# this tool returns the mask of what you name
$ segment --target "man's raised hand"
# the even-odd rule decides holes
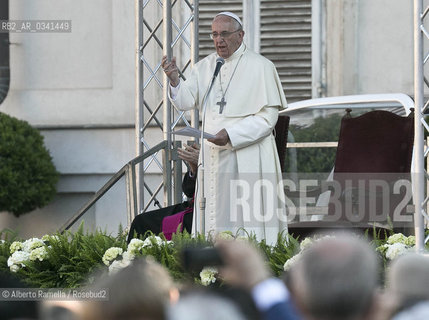
[[[171,61],[168,61],[167,56],[163,56],[162,60],[161,65],[165,73],[170,80],[170,84],[174,87],[176,87],[179,83],[179,76],[178,69],[176,63],[176,58],[172,57]]]

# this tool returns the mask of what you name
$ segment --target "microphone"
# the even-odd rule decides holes
[[[222,66],[225,62],[225,61],[222,57],[218,57],[216,60],[216,67],[213,75],[213,79],[215,79],[217,76]]]

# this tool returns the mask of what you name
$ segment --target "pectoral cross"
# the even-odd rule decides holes
[[[215,104],[219,105],[219,113],[222,114],[224,107],[225,106],[227,102],[225,100],[223,96],[221,100],[222,101],[220,101]]]

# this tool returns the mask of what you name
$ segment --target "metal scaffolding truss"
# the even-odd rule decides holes
[[[429,107],[429,99],[424,97],[425,88],[429,88],[429,82],[424,73],[425,66],[429,58],[429,52],[425,44],[429,44],[429,33],[423,24],[428,20],[429,6],[424,9],[423,0],[414,0],[414,89],[415,111],[415,128],[414,151],[413,184],[413,198],[415,206],[415,226],[416,246],[418,251],[423,251],[425,243],[429,240],[424,238],[425,221],[429,220],[428,211],[429,197],[425,191],[429,178],[428,173],[424,165],[429,152],[429,147],[424,145],[424,132],[429,130],[429,126],[424,116]]]
[[[136,64],[138,77],[136,95],[136,133],[138,154],[141,155],[152,147],[150,143],[157,131],[162,133],[163,138],[167,143],[160,159],[158,152],[138,168],[139,204],[140,213],[147,211],[151,204],[161,206],[159,199],[163,190],[164,205],[170,205],[181,201],[181,162],[177,160],[177,148],[180,144],[174,142],[171,132],[179,125],[198,126],[198,114],[195,110],[190,117],[186,117],[184,112],[177,110],[170,102],[168,96],[168,80],[161,67],[161,59],[164,54],[171,60],[174,49],[178,58],[179,74],[185,80],[184,73],[198,60],[198,0],[191,2],[187,0],[136,0],[137,12],[137,28],[138,40],[136,44],[138,52]],[[150,187],[144,178],[148,171],[163,172],[163,181],[155,187]],[[149,195],[149,199],[145,199],[145,193]]]

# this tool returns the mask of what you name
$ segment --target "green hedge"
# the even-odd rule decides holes
[[[38,130],[32,127],[26,122],[7,115],[0,112],[0,211],[7,211],[12,213],[17,216],[45,206],[52,200],[56,193],[56,185],[59,175],[52,162],[52,159],[48,151],[45,147],[43,137]]]

